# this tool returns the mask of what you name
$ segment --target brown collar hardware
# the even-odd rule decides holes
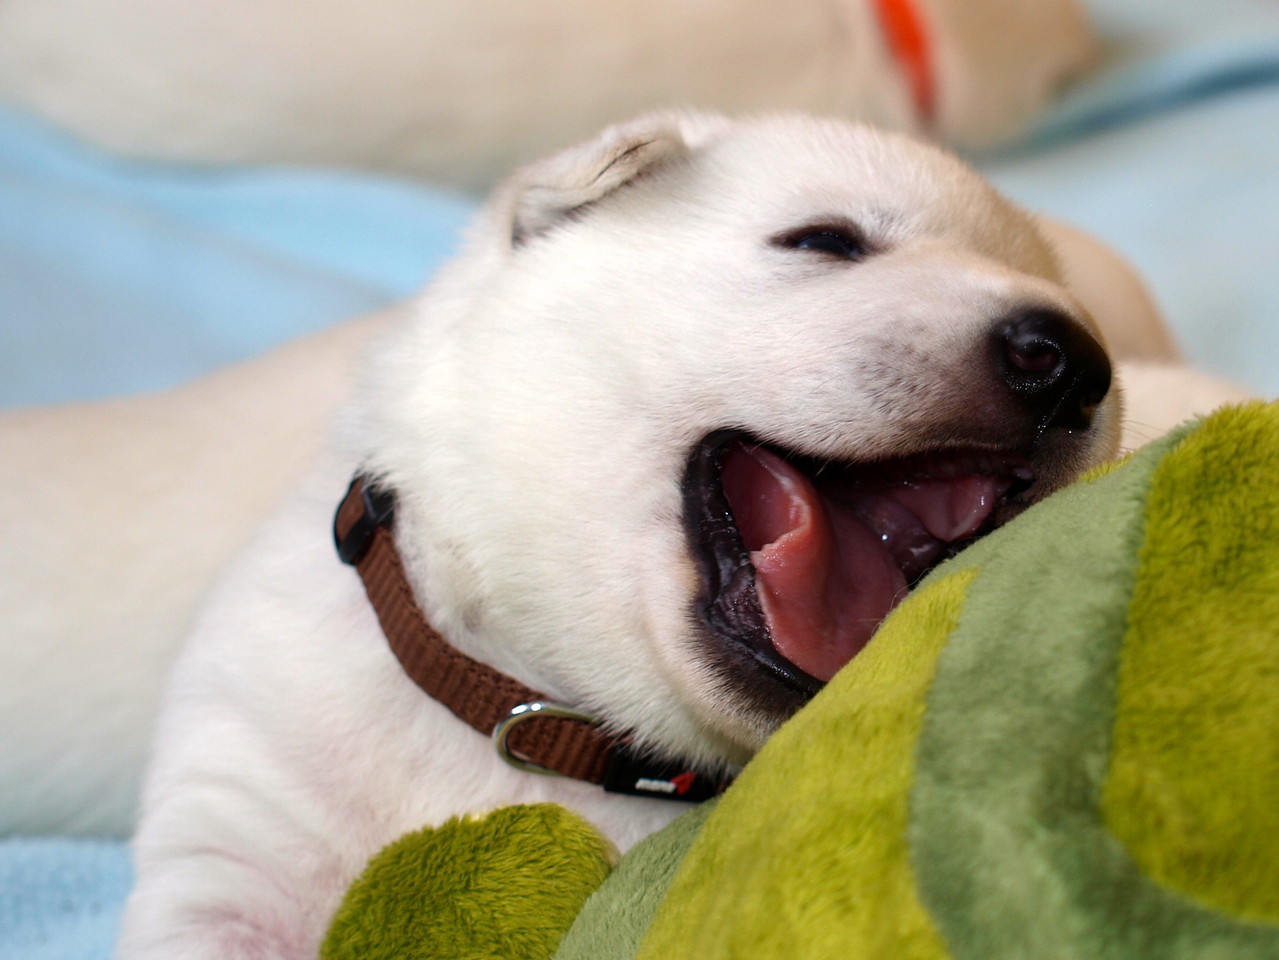
[[[503,759],[520,769],[536,773],[564,776],[602,785],[606,791],[688,801],[701,801],[724,791],[731,778],[714,777],[676,763],[647,757],[628,749],[628,738],[605,734],[593,717],[561,704],[453,648],[427,621],[416,601],[393,539],[394,495],[356,475],[338,509],[334,523],[334,535],[339,557],[358,571],[389,644],[408,676],[422,689],[479,732],[490,737]]]

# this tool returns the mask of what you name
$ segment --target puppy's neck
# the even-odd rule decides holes
[[[638,754],[630,748],[630,737],[605,732],[594,717],[560,703],[454,648],[431,626],[417,603],[393,538],[394,495],[357,475],[339,507],[333,527],[339,559],[357,569],[392,651],[411,680],[478,732],[492,736],[496,752],[511,765],[533,774],[563,776],[600,785],[609,792],[690,801],[702,800],[721,792],[731,780],[729,776],[704,774],[680,762]]]

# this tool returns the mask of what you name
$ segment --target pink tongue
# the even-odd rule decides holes
[[[813,677],[826,682],[863,647],[882,620],[906,593],[907,583],[901,568],[926,567],[941,553],[940,540],[951,541],[971,535],[984,522],[997,495],[998,482],[985,476],[871,486],[844,501],[823,499],[807,476],[765,448],[738,445],[725,455],[722,474],[724,489],[756,572],[756,588],[774,645],[781,655]]]

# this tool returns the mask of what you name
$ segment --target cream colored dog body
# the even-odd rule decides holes
[[[213,581],[311,467],[325,445],[328,423],[348,392],[348,369],[389,319],[379,316],[345,324],[161,394],[4,412],[0,423],[0,608],[4,613],[0,660],[0,740],[0,834],[71,834],[129,836],[135,824],[138,792],[163,685],[176,653]]]
[[[639,7],[621,0],[558,0],[529,4],[332,0],[320,5],[292,0],[8,0],[0,6],[0,98],[41,113],[86,139],[129,154],[189,161],[278,161],[351,165],[412,174],[443,183],[486,189],[502,172],[640,111],[674,103],[734,111],[785,108],[835,114],[918,131],[934,125],[922,118],[907,73],[894,57],[874,0],[779,6],[760,0],[656,0]],[[936,93],[936,133],[967,144],[985,143],[1018,129],[1092,55],[1094,39],[1078,0],[907,0],[922,20]]]
[[[342,892],[374,851],[399,835],[456,813],[525,801],[556,800],[582,811],[623,848],[677,814],[679,804],[606,795],[596,787],[507,768],[484,739],[409,682],[388,649],[356,576],[336,560],[327,530],[350,473],[360,467],[397,491],[396,540],[430,621],[458,648],[663,750],[702,763],[740,763],[781,719],[751,688],[728,682],[693,614],[700,583],[683,510],[689,454],[711,432],[733,426],[803,455],[863,462],[956,444],[992,449],[1026,442],[1029,421],[999,388],[989,339],[1007,317],[1045,310],[1079,333],[1093,326],[1036,224],[953,158],[915,142],[840,123],[791,117],[737,124],[709,116],[650,116],[519,173],[492,200],[463,255],[425,293],[370,366],[338,452],[328,456],[219,585],[177,667],[162,718],[136,846],[138,885],[127,908],[121,958],[310,958]],[[1023,498],[1037,498],[1117,450],[1122,416],[1113,390],[1081,430],[1052,429],[1026,451],[1036,479]],[[857,235],[852,256],[826,249],[838,232]]]

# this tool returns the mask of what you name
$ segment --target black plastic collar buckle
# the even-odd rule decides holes
[[[337,551],[341,561],[351,566],[358,564],[367,551],[378,528],[389,524],[394,516],[395,502],[393,492],[377,488],[363,476],[357,475],[352,481],[342,502],[346,504],[357,484],[363,485],[360,492],[363,510],[362,514],[343,535],[339,531],[335,517],[334,538]]]
[[[619,750],[611,758],[604,776],[603,787],[607,792],[697,803],[709,799],[723,792],[733,782],[730,776],[715,777],[681,764],[641,757],[626,750]]]

